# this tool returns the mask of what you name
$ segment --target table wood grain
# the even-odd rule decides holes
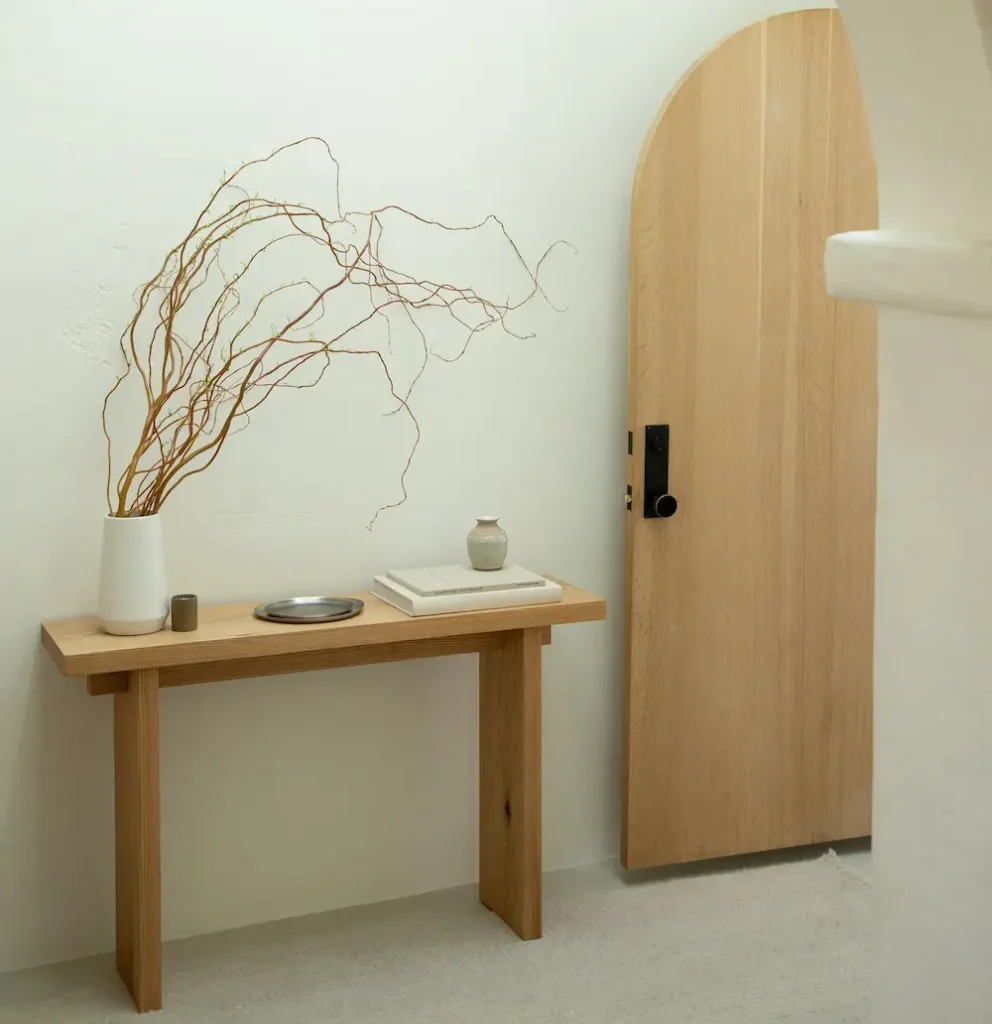
[[[201,610],[199,628],[194,632],[173,632],[168,629],[144,636],[122,637],[103,634],[95,616],[48,622],[42,625],[42,641],[63,675],[72,677],[109,673],[287,655],[493,633],[605,619],[606,601],[564,582],[562,602],[411,618],[368,592],[348,595],[365,601],[365,608],[358,617],[340,622],[308,625],[286,625],[259,620],[252,615],[256,602],[209,607]]]
[[[479,654],[480,835],[480,898],[524,940],[541,937],[541,647],[551,642],[551,626],[605,619],[606,601],[561,580],[564,600],[555,603],[411,618],[368,593],[357,594],[366,604],[359,617],[332,624],[287,625],[258,620],[251,614],[258,602],[204,608],[196,632],[163,631],[145,636],[120,637],[104,634],[95,616],[43,623],[41,640],[64,676],[86,676],[91,695],[113,694],[114,721],[117,968],[141,1013],[162,1008],[161,863],[159,696],[163,688],[294,672],[449,655]]]

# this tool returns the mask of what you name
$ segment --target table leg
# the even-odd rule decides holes
[[[116,917],[117,969],[141,1013],[162,1008],[161,953],[161,919],[158,671],[153,668],[129,672],[127,691],[114,694]]]
[[[542,833],[541,816],[541,663],[542,631],[536,628],[508,632],[502,648],[480,654],[480,900],[524,939],[541,938]]]

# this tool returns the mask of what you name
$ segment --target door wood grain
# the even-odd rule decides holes
[[[876,317],[874,308],[835,301],[823,289],[823,250],[830,233],[877,227],[876,173],[857,73],[839,13],[818,9],[769,19],[730,38],[691,71],[668,100],[647,141],[636,178],[633,202],[629,416],[635,444],[627,473],[634,497],[627,518],[627,665],[622,858],[630,869],[863,836],[870,832],[874,526],[876,464]],[[681,505],[671,520],[643,519],[644,429],[651,423],[671,426],[670,489]]]

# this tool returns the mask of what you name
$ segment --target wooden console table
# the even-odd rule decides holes
[[[478,653],[480,696],[480,900],[525,940],[541,936],[541,645],[550,643],[552,625],[605,619],[605,601],[565,583],[562,603],[410,618],[369,594],[358,594],[367,604],[359,617],[339,623],[303,626],[280,625],[254,619],[251,603],[205,609],[197,632],[162,632],[140,637],[113,637],[101,632],[94,617],[45,623],[42,628],[43,643],[64,676],[86,676],[90,695],[114,694],[116,912],[116,963],[139,1012],[162,1007],[161,952],[159,689],[168,687],[437,656]]]

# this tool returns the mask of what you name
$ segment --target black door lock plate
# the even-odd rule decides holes
[[[644,491],[645,497],[644,518],[669,518],[675,514],[678,508],[678,501],[669,491],[670,425],[650,425],[645,428],[645,446]]]

